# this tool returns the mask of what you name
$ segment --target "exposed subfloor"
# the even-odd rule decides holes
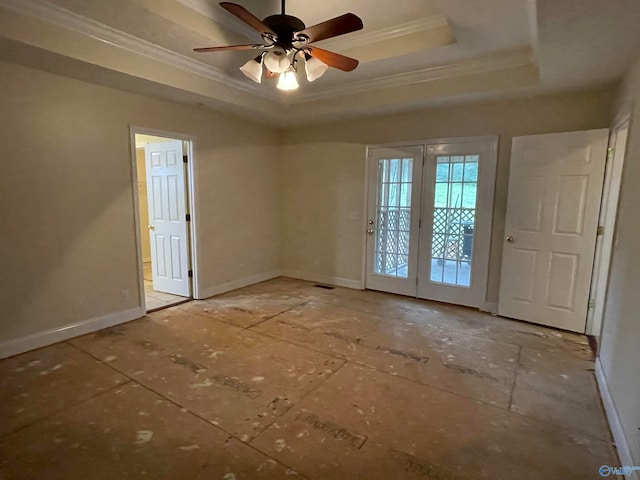
[[[274,478],[343,479],[402,479],[581,480],[599,478],[598,467],[617,463],[594,381],[592,357],[585,337],[494,317],[473,310],[375,292],[318,288],[307,282],[281,278],[202,301],[195,301],[149,314],[145,318],[5,360],[0,365],[0,478],[7,479],[270,479]]]

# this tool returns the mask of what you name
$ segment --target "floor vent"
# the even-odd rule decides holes
[[[336,287],[330,286],[317,284],[313,286],[315,287],[325,289],[332,290]]]

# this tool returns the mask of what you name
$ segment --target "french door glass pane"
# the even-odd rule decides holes
[[[374,270],[376,274],[402,278],[408,278],[408,264],[409,246],[413,159],[408,157],[401,159],[382,159],[378,161],[377,194],[375,236],[375,247]]]
[[[434,207],[430,278],[431,282],[454,285],[462,287],[470,287],[477,193],[479,155],[457,155],[455,156],[436,156],[436,175],[434,193]]]

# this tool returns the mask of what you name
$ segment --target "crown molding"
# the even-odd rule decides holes
[[[20,14],[30,16],[38,19],[93,38],[111,45],[158,61],[224,84],[239,90],[270,100],[279,101],[279,96],[274,92],[232,77],[217,68],[127,33],[123,32],[44,0],[0,0],[0,5]]]
[[[472,75],[513,68],[535,64],[531,50],[527,48],[447,65],[435,66],[413,71],[350,83],[346,85],[336,85],[314,92],[305,94],[295,99],[291,99],[286,103],[293,104],[362,93],[367,91],[404,86],[411,84],[422,83],[449,78]]]
[[[209,0],[175,0],[183,5],[216,22],[250,40],[254,40],[260,34],[252,28],[236,19],[218,5],[213,3]]]
[[[449,25],[445,16],[441,14],[436,14],[430,16],[410,21],[403,24],[386,27],[373,31],[361,30],[356,32],[350,33],[348,37],[342,36],[318,42],[323,48],[331,49],[338,46],[341,50],[348,50],[353,48],[357,48],[384,41],[417,33]]]

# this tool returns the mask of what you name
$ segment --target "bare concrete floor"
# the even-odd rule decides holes
[[[0,371],[0,479],[265,479],[293,477],[313,479],[486,479],[575,480],[596,479],[601,464],[617,464],[593,377],[593,361],[585,337],[494,317],[473,310],[368,291],[318,288],[307,282],[281,278],[202,301],[195,301],[150,314],[143,319],[1,361]]]

